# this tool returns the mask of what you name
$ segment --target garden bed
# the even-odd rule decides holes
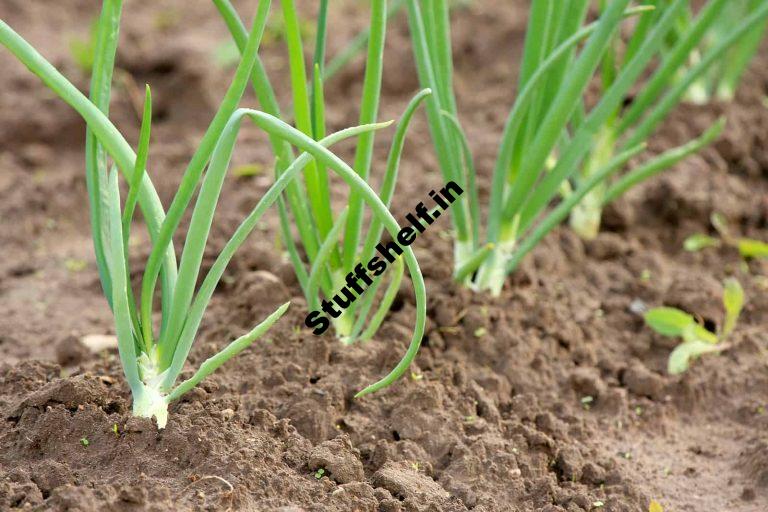
[[[345,348],[330,333],[315,337],[303,324],[308,309],[290,266],[277,249],[278,217],[273,213],[233,261],[205,319],[190,361],[196,365],[290,299],[291,311],[264,338],[174,405],[166,430],[130,415],[130,397],[115,350],[91,352],[78,341],[86,335],[115,333],[112,317],[100,289],[90,238],[83,157],[84,124],[5,51],[0,55],[0,160],[0,507],[50,510],[517,511],[646,511],[654,498],[669,511],[765,511],[768,496],[768,261],[742,264],[737,252],[724,248],[689,254],[681,245],[690,234],[708,231],[710,214],[721,211],[740,234],[768,241],[768,51],[757,57],[733,104],[680,107],[649,145],[654,153],[686,142],[724,114],[729,121],[721,141],[634,190],[607,210],[604,229],[595,241],[584,242],[563,227],[550,234],[513,275],[499,299],[472,293],[451,281],[450,223],[444,216],[413,245],[427,283],[428,323],[422,350],[408,376],[384,391],[356,400],[352,395],[392,368],[406,348],[415,313],[408,282],[378,335],[368,344]],[[208,64],[228,35],[208,2],[127,2],[111,118],[135,141],[138,135],[136,84],[151,83],[156,101],[151,163],[160,197],[168,205],[181,173],[233,70]],[[480,197],[488,197],[492,161],[505,114],[495,106],[513,101],[512,73],[523,46],[527,3],[478,0],[455,16],[456,87],[462,121],[476,151]],[[668,305],[694,312],[710,327],[721,322],[721,282],[735,272],[744,287],[748,302],[729,351],[697,361],[683,377],[666,375],[666,361],[675,343],[646,329],[636,307]],[[84,89],[88,82],[72,61],[67,43],[86,34],[95,2],[68,0],[44,7],[42,2],[0,0],[4,19]],[[244,125],[234,163],[264,165],[264,171],[250,177],[228,177],[207,257],[209,266],[230,232],[272,183],[271,156],[263,134]],[[406,148],[392,211],[399,220],[441,182],[423,113],[417,115]],[[382,120],[397,116],[418,88],[404,17],[391,23],[385,59]],[[358,113],[347,102],[360,94],[361,59],[327,84],[328,122],[333,130],[355,124]],[[351,0],[331,7],[331,56],[366,23],[366,7]],[[275,78],[288,74],[279,42],[261,52]],[[380,177],[391,129],[378,138],[373,175]]]

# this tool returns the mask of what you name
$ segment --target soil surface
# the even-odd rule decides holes
[[[473,294],[450,282],[451,249],[446,218],[414,246],[428,284],[429,322],[423,348],[409,376],[382,393],[355,401],[354,393],[389,370],[405,350],[414,316],[413,297],[406,285],[378,336],[365,346],[344,347],[330,335],[316,337],[303,327],[306,305],[288,264],[276,246],[277,216],[274,212],[234,260],[208,312],[190,361],[192,367],[256,323],[284,301],[293,300],[289,314],[269,334],[172,407],[168,428],[159,432],[152,422],[131,417],[128,391],[114,350],[90,351],[81,338],[115,333],[98,281],[89,233],[83,154],[84,122],[4,51],[0,51],[0,444],[0,510],[67,510],[442,511],[645,512],[654,498],[669,511],[768,511],[768,262],[742,263],[734,251],[724,248],[692,254],[681,249],[687,235],[710,230],[709,214],[722,211],[740,234],[768,241],[768,52],[756,60],[734,104],[680,108],[650,144],[654,153],[697,135],[721,114],[729,119],[722,141],[633,191],[609,210],[602,235],[586,244],[564,228],[550,234],[512,277],[499,300]],[[141,83],[151,83],[156,102],[150,172],[166,205],[233,72],[220,60],[229,37],[210,2],[127,0],[111,118],[133,143],[137,138]],[[514,93],[514,70],[522,49],[526,1],[477,0],[455,14],[456,85],[461,116],[476,152],[481,193],[487,194],[498,136]],[[729,351],[696,362],[684,376],[670,377],[664,368],[674,342],[651,333],[636,312],[639,305],[682,307],[715,328],[722,321],[721,282],[728,275],[738,275],[749,299]],[[71,40],[85,38],[99,6],[95,0],[0,0],[0,15],[84,90],[88,81],[68,50]],[[271,157],[264,136],[248,125],[240,138],[235,164],[263,164],[265,172],[249,178],[228,177],[208,253],[211,261],[241,219],[271,183]],[[399,217],[441,182],[423,114],[418,115],[407,145],[393,211]],[[401,15],[390,25],[381,118],[396,118],[418,86],[409,49],[407,23]],[[360,58],[327,85],[330,129],[355,125],[363,64]],[[367,22],[364,2],[332,3],[331,56]],[[261,53],[277,85],[286,78],[285,50],[280,42],[270,42]],[[373,183],[378,183],[392,132],[378,137]],[[137,270],[147,255],[147,234],[137,227],[132,262]],[[255,1],[237,2],[242,13],[254,13]]]

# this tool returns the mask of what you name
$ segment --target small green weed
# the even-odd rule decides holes
[[[711,236],[707,234],[699,233],[690,236],[684,242],[684,249],[690,252],[697,252],[709,248],[716,247],[720,247],[724,245],[737,249],[742,258],[747,259],[768,258],[768,243],[749,238],[734,236],[731,231],[726,219],[721,213],[713,213],[711,217],[711,223],[720,237]]]
[[[741,285],[736,279],[730,278],[724,282],[723,306],[725,310],[724,319],[721,330],[717,333],[713,333],[698,323],[693,316],[679,309],[670,307],[662,307],[649,310],[645,315],[645,323],[656,332],[665,336],[682,338],[683,342],[674,349],[668,360],[668,372],[673,375],[683,373],[688,369],[691,362],[705,354],[720,352],[727,348],[725,341],[733,331],[744,305],[744,293]]]

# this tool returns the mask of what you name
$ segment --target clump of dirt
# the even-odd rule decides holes
[[[355,392],[390,370],[405,350],[415,306],[406,284],[377,338],[362,346],[344,347],[329,335],[318,338],[302,327],[307,307],[289,265],[275,248],[277,216],[270,217],[234,260],[212,302],[189,362],[195,366],[289,299],[293,306],[276,329],[173,406],[166,430],[131,416],[129,394],[114,350],[93,354],[78,344],[83,335],[113,333],[112,321],[98,282],[89,237],[82,158],[82,122],[0,50],[0,67],[9,71],[0,78],[0,142],[13,150],[0,154],[0,248],[0,509],[54,510],[497,511],[570,511],[645,512],[652,497],[671,510],[762,511],[768,496],[766,458],[768,375],[765,332],[768,320],[767,261],[744,262],[728,247],[689,254],[681,244],[691,233],[711,231],[709,214],[721,211],[740,234],[768,241],[768,111],[762,103],[768,81],[768,51],[760,55],[733,105],[682,106],[651,142],[652,153],[694,138],[722,114],[729,120],[723,140],[628,194],[608,210],[603,233],[586,243],[564,228],[555,231],[526,259],[498,300],[471,293],[450,281],[451,246],[445,218],[414,247],[429,288],[429,320],[422,351],[408,376],[383,393],[354,400]],[[210,50],[228,39],[211,5],[166,1],[127,6],[112,117],[133,141],[139,128],[130,84],[149,81],[161,107],[155,123],[150,168],[164,204],[169,202],[184,167],[232,72],[215,66]],[[512,104],[510,62],[520,56],[526,6],[481,0],[455,16],[456,80],[462,119],[477,155],[479,189],[487,195],[495,149],[506,112],[497,105]],[[675,343],[646,329],[637,311],[662,304],[684,308],[714,328],[722,321],[721,282],[727,275],[737,275],[746,290],[747,306],[727,352],[700,360],[683,376],[666,375],[666,360]],[[84,35],[93,4],[69,0],[52,7],[13,1],[7,21],[84,88],[88,82],[70,59],[60,26]],[[441,182],[423,116],[417,116],[403,159],[402,180],[392,211],[403,212]],[[382,118],[396,117],[416,88],[405,19],[394,20],[389,33]],[[228,178],[206,258],[209,265],[231,232],[271,183],[269,172],[248,179]],[[360,92],[362,60],[326,85],[332,129],[356,123],[348,100]],[[336,25],[345,27],[328,42],[331,54],[365,19],[367,11],[353,2],[331,8]],[[271,165],[264,136],[245,126],[235,162]],[[275,43],[263,50],[264,62],[275,77],[285,77],[284,48]],[[147,258],[147,237],[140,229],[131,260],[134,270]],[[377,162],[385,159],[389,134],[380,134],[376,150]]]

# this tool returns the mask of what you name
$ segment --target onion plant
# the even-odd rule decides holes
[[[571,215],[572,223],[583,236],[593,236],[598,227],[601,209],[636,184],[669,167],[714,140],[724,125],[719,121],[697,139],[642,162],[632,170],[615,177],[645,146],[646,141],[691,85],[748,32],[762,24],[768,15],[768,3],[759,7],[682,77],[672,81],[675,71],[683,63],[725,1],[711,0],[670,53],[658,59],[688,2],[675,0],[659,14],[651,1],[632,8],[629,0],[600,2],[600,17],[593,23],[585,23],[589,0],[533,0],[516,98],[505,123],[493,171],[487,221],[481,234],[479,198],[474,183],[475,169],[468,142],[460,126],[452,83],[452,58],[449,15],[445,0],[409,0],[408,7],[413,49],[421,84],[436,91],[426,104],[431,132],[443,177],[466,186],[466,202],[452,208],[456,241],[454,277],[473,288],[499,294],[506,277],[547,233]],[[622,48],[617,31],[626,17],[637,17],[634,33]],[[598,76],[603,86],[595,100],[587,102],[587,89]],[[634,101],[629,95],[640,87]],[[650,80],[640,80],[650,72]]]
[[[747,13],[745,1],[710,0],[694,15],[689,2],[681,7],[671,0],[649,0],[644,3],[653,9],[642,15],[632,36],[626,44],[622,57],[617,50],[621,41],[617,39],[608,52],[601,65],[602,91],[608,91],[616,78],[630,61],[651,29],[672,12],[678,17],[661,47],[659,63],[627,109],[618,108],[597,134],[595,144],[581,170],[580,178],[587,178],[622,147],[645,141],[654,131],[659,120],[673,107],[690,96],[693,91],[700,90],[702,80],[718,71],[723,61],[739,62],[738,76],[743,72],[751,57],[744,54],[744,43],[749,43],[753,53],[765,27],[767,15],[758,13],[756,17],[749,18],[758,8],[755,2]],[[570,225],[575,232],[586,239],[594,238],[599,231],[603,206],[611,201],[619,194],[649,176],[630,173],[615,184],[603,183],[597,185],[571,212]],[[720,132],[719,123],[700,138],[687,145],[686,155],[696,151],[716,138]],[[717,32],[720,36],[714,44],[706,44],[707,34]],[[735,87],[739,78],[732,75],[727,81]],[[722,23],[726,11],[732,14],[727,24]],[[688,69],[685,62],[694,62],[699,64]],[[647,111],[660,107],[659,111],[646,116]],[[739,59],[730,60],[734,53],[739,54]],[[653,121],[645,124],[643,116]],[[656,171],[663,171],[667,166],[661,166]],[[601,10],[606,7],[601,0]]]
[[[147,91],[139,142],[136,153],[108,117],[109,104],[122,7],[122,0],[104,0],[100,17],[89,99],[85,96],[7,24],[0,19],[0,43],[44,82],[46,86],[79,113],[87,124],[86,151],[86,173],[96,261],[104,293],[114,315],[121,363],[133,397],[133,414],[142,417],[155,417],[160,428],[166,426],[169,404],[194,387],[200,381],[263,335],[288,310],[286,303],[251,330],[202,363],[192,375],[178,383],[206,309],[229,262],[270,206],[279,201],[284,192],[295,194],[297,177],[302,172],[315,178],[327,171],[337,174],[371,210],[376,223],[396,235],[400,228],[385,204],[360,175],[327,148],[351,137],[364,137],[392,123],[376,123],[372,114],[359,126],[328,135],[319,132],[316,138],[291,126],[270,113],[238,107],[251,76],[259,75],[258,49],[271,4],[269,0],[260,0],[250,32],[242,32],[242,58],[217,112],[190,161],[167,212],[163,208],[147,170],[151,124],[151,94]],[[265,132],[278,150],[279,171],[275,182],[235,231],[205,276],[200,276],[203,254],[241,123],[246,117]],[[364,389],[360,394],[376,391],[388,385],[404,373],[418,349],[425,323],[425,295],[423,277],[410,247],[402,255],[416,289],[417,323],[409,350],[399,365],[382,380]],[[129,280],[130,232],[136,206],[142,211],[152,245],[137,295]],[[172,239],[198,188],[179,263]],[[292,197],[305,212],[327,208],[316,195]],[[121,203],[118,174],[124,177],[128,190],[125,202]],[[158,279],[160,283],[160,317],[156,323],[155,298]],[[405,122],[400,125],[396,139],[402,148]],[[406,115],[411,115],[419,100],[418,96]],[[398,160],[399,148],[394,148],[392,160]],[[294,158],[294,149],[301,153]]]
[[[655,126],[645,127],[642,122],[643,115],[667,99],[671,107],[682,101],[684,96],[669,95],[676,80],[686,84],[691,75],[700,76],[702,71],[685,69],[684,65],[687,60],[693,59],[698,46],[711,26],[722,13],[728,0],[711,0],[704,6],[696,17],[692,16],[690,6],[666,0],[659,1],[653,0],[645,4],[652,9],[641,15],[635,30],[620,53],[622,40],[617,36],[608,49],[600,67],[601,91],[604,95],[633,59],[642,42],[661,21],[675,15],[678,20],[663,39],[660,48],[660,62],[627,109],[617,106],[597,132],[594,143],[579,174],[561,192],[566,198],[570,192],[570,186],[588,178],[612,158],[623,147],[644,142],[653,132]],[[651,175],[631,173],[612,186],[619,187],[618,192],[609,190],[612,185],[607,180],[599,184],[592,190],[575,206],[570,215],[570,227],[584,239],[592,239],[597,236],[600,226],[603,207],[620,193]],[[700,139],[687,146],[686,155],[697,150],[718,136],[722,126],[718,123]],[[600,0],[600,10],[606,9],[605,0]],[[669,166],[660,166],[654,172],[660,172]],[[685,25],[678,22],[682,18],[689,20]]]
[[[372,219],[366,237],[362,236],[363,218],[363,196],[359,189],[351,188],[346,211],[336,214],[331,209],[329,179],[323,164],[313,161],[308,164],[303,185],[299,180],[288,185],[286,202],[280,202],[282,234],[297,276],[312,310],[318,308],[321,294],[330,299],[345,283],[346,276],[358,261],[370,259],[383,228],[378,219]],[[325,70],[325,50],[329,1],[321,0],[318,5],[317,34],[311,67],[305,61],[300,20],[294,0],[280,0],[284,21],[292,94],[292,110],[296,128],[317,141],[325,135],[324,80],[362,46],[367,44],[367,56],[362,95],[359,108],[360,125],[374,123],[378,115],[382,80],[383,54],[388,19],[401,7],[403,1],[370,0],[370,26],[349,49],[333,62],[333,69]],[[403,266],[397,265],[378,307],[373,310],[381,282],[377,282],[337,318],[333,322],[336,333],[345,343],[369,339],[375,332],[395,297],[394,290],[402,278]],[[403,115],[392,145],[379,197],[388,207],[394,192],[400,157],[409,123],[417,107],[431,93],[426,89],[414,97]],[[285,119],[276,100],[273,85],[258,57],[251,77],[254,90],[262,109],[275,117]],[[374,133],[370,131],[358,136],[353,167],[357,175],[366,182],[369,178],[373,161]],[[236,44],[244,52],[247,33],[236,11],[229,0],[213,0]],[[273,137],[271,141],[276,158],[275,171],[278,177],[295,159],[292,149],[284,141]],[[295,244],[291,225],[296,225],[300,247]],[[421,324],[423,311],[419,311],[417,324]],[[306,76],[308,67],[312,70],[311,77]]]
[[[735,43],[729,47],[707,72],[691,85],[686,95],[687,100],[697,103],[705,103],[713,99],[724,101],[733,100],[740,81],[749,64],[757,52],[765,34],[768,23],[763,21],[741,35]],[[731,0],[714,18],[704,37],[693,52],[679,75],[683,77],[687,69],[701,60],[701,56],[709,50],[716,47],[732,33],[742,22],[756,11],[763,4],[762,0]],[[685,35],[698,22],[690,5],[681,15],[670,39],[671,44]],[[655,0],[660,12],[669,5],[669,0]]]

